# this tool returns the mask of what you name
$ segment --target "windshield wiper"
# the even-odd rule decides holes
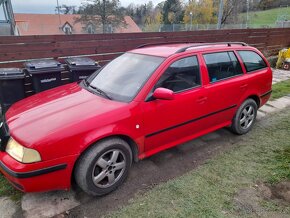
[[[88,87],[90,85],[87,79],[82,80],[84,81],[84,85]]]
[[[91,88],[95,90],[96,90],[97,93],[107,98],[107,99],[112,100],[112,98],[104,91],[94,86],[93,86],[87,82],[85,83]]]

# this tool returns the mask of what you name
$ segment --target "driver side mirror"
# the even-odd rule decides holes
[[[172,100],[174,99],[174,95],[173,91],[165,88],[158,88],[154,91],[153,96],[155,99],[166,100]]]

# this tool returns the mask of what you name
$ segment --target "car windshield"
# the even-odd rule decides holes
[[[94,74],[86,80],[86,85],[93,90],[94,90],[99,94],[107,98],[119,101],[128,102],[132,101],[139,91],[143,86],[159,65],[163,62],[164,58],[153,56],[143,55],[131,53],[126,53],[112,61],[98,72]]]

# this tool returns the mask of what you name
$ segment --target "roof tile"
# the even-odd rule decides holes
[[[72,30],[72,34],[83,34],[88,33],[84,30],[84,26],[80,22],[76,23],[75,21],[81,16],[79,15],[74,15],[68,14],[70,15],[44,14],[25,14],[15,13],[15,17],[16,25],[20,35],[53,35],[64,34],[62,28],[66,23],[70,24],[73,28]],[[116,28],[114,32],[119,33],[141,32],[140,29],[130,16],[125,16],[125,20],[128,26],[122,27]]]

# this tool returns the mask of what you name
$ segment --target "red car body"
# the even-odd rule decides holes
[[[24,164],[17,161],[4,151],[0,153],[0,170],[15,187],[25,192],[36,192],[70,188],[75,164],[82,153],[92,144],[102,139],[113,136],[118,136],[127,141],[132,149],[135,160],[143,159],[163,150],[185,142],[223,127],[231,125],[233,117],[241,104],[248,98],[253,98],[260,107],[266,103],[270,97],[272,82],[272,71],[267,61],[258,50],[249,46],[225,44],[195,47],[179,53],[175,51],[190,45],[186,44],[151,46],[130,51],[130,53],[164,57],[165,61],[158,67],[134,99],[129,103],[110,100],[94,94],[86,90],[76,83],[67,85],[38,94],[23,100],[13,105],[6,114],[6,120],[10,135],[13,139],[25,147],[37,150],[41,156],[41,162],[29,164]],[[190,55],[196,55],[199,61],[202,83],[200,87],[183,92],[179,94],[174,94],[174,100],[170,101],[163,100],[145,101],[148,94],[168,66],[175,61]],[[241,64],[243,75],[214,83],[210,82],[203,53],[233,51]],[[240,50],[253,51],[261,56],[268,66],[252,73],[247,73],[240,55],[236,52]]]

